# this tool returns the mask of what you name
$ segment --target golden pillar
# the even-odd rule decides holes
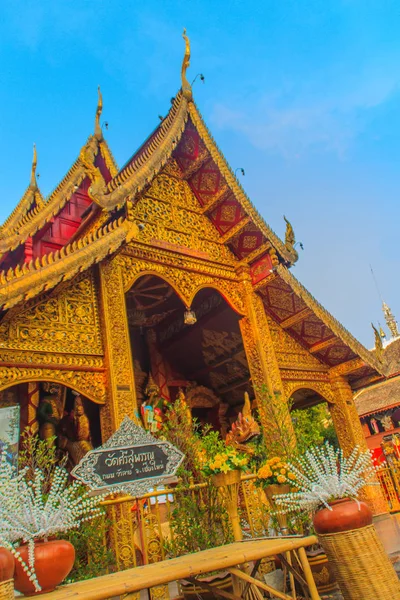
[[[104,262],[100,266],[100,272],[103,313],[103,328],[105,333],[106,358],[108,370],[108,395],[105,416],[102,425],[105,429],[104,433],[109,434],[106,428],[111,427],[111,433],[117,429],[126,415],[137,422],[137,406],[132,357],[125,299],[121,269],[117,257]]]
[[[334,403],[329,404],[330,411],[340,446],[346,456],[350,455],[354,448],[358,446],[361,451],[368,451],[368,447],[354,402],[352,389],[344,376],[331,373],[330,378],[332,391],[334,398]],[[362,494],[365,501],[369,504],[374,515],[384,514],[389,512],[387,501],[385,500],[380,484],[376,485],[369,485],[365,487]]]
[[[295,441],[295,437],[278,365],[268,322],[261,297],[254,290],[248,272],[242,271],[241,275],[246,307],[246,315],[239,321],[245,350],[254,390],[256,395],[260,418],[266,443],[284,452],[289,452],[289,448]],[[260,392],[262,387],[266,393]]]
[[[101,422],[103,443],[118,427],[126,415],[138,423],[136,397],[133,366],[124,290],[121,269],[117,256],[100,264],[100,273],[102,304],[103,329],[105,333],[105,341],[108,385],[107,386],[107,401],[101,412]],[[112,506],[108,513],[112,526],[110,532],[111,541],[115,551],[118,565],[122,568],[132,567],[136,565],[134,530],[130,503],[122,503]]]

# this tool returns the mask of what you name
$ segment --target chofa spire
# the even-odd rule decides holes
[[[32,191],[36,191],[38,189],[36,176],[37,160],[37,153],[36,146],[34,143],[33,148],[33,157],[31,171],[30,186],[29,186]]]
[[[102,131],[102,129],[100,123],[100,118],[102,113],[103,105],[102,95],[101,93],[100,86],[98,86],[98,102],[96,110],[95,121],[95,130],[94,134],[97,139],[101,140],[103,136]]]
[[[397,338],[400,334],[399,334],[397,322],[391,310],[387,304],[383,301],[382,302],[382,308],[384,315],[386,323],[391,333],[393,338]]]
[[[183,38],[185,41],[185,52],[182,64],[181,74],[182,86],[182,91],[184,96],[188,101],[192,100],[192,89],[186,75],[187,70],[190,65],[190,43],[189,39],[186,34],[186,27],[183,31]]]

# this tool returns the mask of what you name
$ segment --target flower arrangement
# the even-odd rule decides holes
[[[336,450],[327,442],[324,446],[312,448],[305,453],[304,457],[299,458],[296,465],[289,465],[290,471],[295,475],[297,491],[275,497],[276,502],[284,508],[294,510],[305,509],[313,512],[322,507],[332,510],[328,503],[334,500],[345,498],[355,498],[362,487],[371,482],[375,475],[376,470],[372,463],[369,451],[363,452],[356,446],[349,457],[345,457],[341,449]]]
[[[234,449],[228,446],[227,445],[226,449],[216,454],[211,459],[206,459],[203,465],[203,471],[205,475],[214,475],[222,473],[227,473],[234,470],[245,470],[248,463],[248,457],[239,453]]]
[[[296,478],[296,476],[287,463],[285,463],[280,457],[276,456],[266,461],[266,463],[258,470],[257,477],[257,485],[264,487],[274,484],[279,484],[292,483]]]
[[[88,497],[86,493],[82,495],[82,486],[77,482],[68,485],[68,471],[56,466],[50,482],[48,493],[44,494],[43,489],[45,481],[45,474],[39,469],[35,469],[32,475],[32,479],[27,479],[27,468],[23,469],[18,475],[14,477],[14,471],[1,454],[0,459],[0,545],[10,550],[21,565],[37,591],[41,590],[35,571],[35,555],[34,551],[35,541],[42,539],[46,541],[48,537],[77,528],[84,522],[100,514],[99,503],[103,496]],[[20,542],[28,544],[28,565],[24,562],[17,549]]]

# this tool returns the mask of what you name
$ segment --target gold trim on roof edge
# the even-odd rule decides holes
[[[280,239],[267,224],[247,195],[231,169],[222,152],[219,148],[207,127],[196,104],[193,102],[189,104],[189,114],[212,158],[224,177],[228,186],[232,191],[235,197],[244,210],[254,223],[288,263],[292,264],[297,261],[298,257],[296,250],[289,250]]]
[[[183,133],[188,116],[188,100],[179,91],[167,116],[136,156],[106,185],[98,168],[93,165],[90,148],[83,147],[80,156],[81,160],[92,183],[88,191],[93,201],[106,210],[111,210],[124,203],[127,197],[132,197],[152,181],[171,156]]]
[[[74,192],[74,187],[80,184],[87,175],[82,163],[80,159],[78,158],[58,185],[46,200],[42,200],[41,204],[27,214],[22,213],[22,200],[2,227],[3,232],[3,236],[0,236],[0,254],[13,250],[42,228],[50,219],[59,213],[68,201]],[[90,154],[93,162],[99,149],[100,150],[107,166],[113,176],[117,171],[117,166],[115,161],[107,144],[104,140],[99,141],[94,136],[90,136],[84,148],[90,150]],[[18,219],[17,225],[10,230],[9,223],[9,218],[16,213],[15,221]],[[29,187],[26,193],[29,193]],[[18,233],[16,230],[18,225]]]
[[[47,254],[30,262],[7,271],[0,271],[0,307],[5,310],[24,300],[31,299],[40,293],[51,289],[60,282],[70,279],[79,272],[83,272],[91,266],[101,261],[108,255],[118,250],[124,241],[130,241],[137,233],[137,225],[122,218],[112,222],[100,229],[72,243],[53,253]]]
[[[33,212],[32,205],[35,202],[37,208],[40,209],[44,206],[44,199],[38,187],[36,178],[37,156],[36,146],[34,143],[33,150],[33,157],[31,171],[30,183],[28,187],[17,205],[0,228],[0,240],[6,236],[4,235],[14,231],[20,226],[21,222],[25,217],[29,219]]]
[[[278,265],[276,271],[278,275],[282,278],[305,303],[313,312],[316,316],[324,322],[326,326],[330,328],[334,334],[369,366],[376,370],[380,374],[385,375],[382,366],[370,352],[351,334],[345,328],[336,318],[331,315],[293,275],[287,268],[282,265]]]

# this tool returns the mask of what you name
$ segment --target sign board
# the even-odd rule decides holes
[[[20,408],[18,404],[14,406],[11,406],[0,408],[0,454],[4,454],[7,462],[15,469],[16,475],[18,471],[18,449],[19,441],[20,419]]]
[[[104,445],[94,450],[89,451],[72,471],[73,476],[94,490],[106,493],[120,491],[131,494],[136,497],[148,492],[153,487],[163,482],[165,478],[175,474],[184,457],[182,453],[169,442],[158,440],[126,416],[120,427],[109,439]]]

